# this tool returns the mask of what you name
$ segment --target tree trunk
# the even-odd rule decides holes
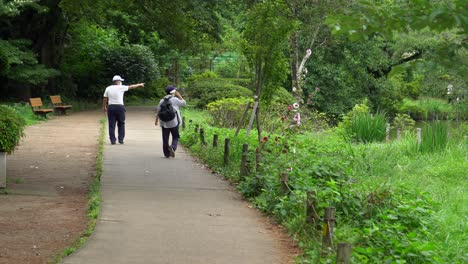
[[[297,78],[296,78],[298,70],[298,51],[297,36],[297,32],[295,32],[291,35],[290,40],[290,53],[291,59],[290,63],[291,77],[292,87],[298,87]]]

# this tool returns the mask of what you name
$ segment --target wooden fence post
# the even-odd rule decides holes
[[[200,131],[200,139],[202,144],[205,145],[206,145],[205,136],[205,132],[203,127],[201,127],[199,131]]]
[[[307,192],[306,209],[306,224],[311,225],[315,228],[318,224],[319,217],[316,211],[317,206],[316,193],[315,191],[309,191]]]
[[[386,141],[389,141],[390,137],[390,123],[387,123],[386,126]]]
[[[349,243],[339,243],[338,246],[337,251],[336,264],[350,264],[351,262],[351,244]]]
[[[327,207],[325,213],[324,220],[324,224],[322,228],[322,256],[324,256],[330,253],[334,249],[333,242],[333,233],[335,218],[335,208],[333,207]]]
[[[259,147],[257,147],[256,150],[256,168],[255,166],[256,172],[259,172],[261,166],[262,160],[262,155]]]
[[[420,145],[422,141],[422,129],[420,128],[416,128],[417,134],[417,144]]]
[[[401,138],[401,128],[398,128],[397,131],[397,140],[400,140]]]
[[[182,128],[184,131],[186,127],[185,120],[186,120],[184,115],[182,118]]]
[[[243,143],[242,150],[241,164],[240,171],[240,176],[243,177],[248,175],[247,163],[248,149],[248,145],[246,142],[244,145]]]
[[[218,134],[214,134],[213,137],[213,147],[217,147],[218,145]]]
[[[288,181],[288,173],[281,173],[280,176],[281,191],[283,194],[287,194],[289,192]]]
[[[228,138],[225,139],[224,154],[224,166],[227,166],[229,163],[229,155],[230,149],[229,151],[230,139]]]

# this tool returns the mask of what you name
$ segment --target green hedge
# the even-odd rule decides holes
[[[212,102],[208,104],[206,109],[211,118],[211,124],[218,127],[235,128],[239,126],[244,112],[248,104],[253,102],[253,98],[238,97],[240,98],[227,98]],[[244,120],[243,126],[245,127],[248,122],[250,114]]]
[[[187,95],[192,99],[196,99],[195,105],[201,108],[205,107],[208,103],[216,101],[225,98],[230,98],[249,97],[253,96],[253,92],[247,88],[229,83],[221,79],[217,78],[201,78],[203,79],[194,80],[190,82],[186,90]]]
[[[12,108],[8,106],[4,105],[0,105],[0,151],[10,153],[12,153],[19,142],[21,138],[24,134],[24,128],[26,124],[25,120]]]

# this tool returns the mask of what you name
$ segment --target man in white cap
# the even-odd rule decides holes
[[[112,80],[113,81],[113,85],[106,87],[103,98],[103,111],[107,113],[108,118],[109,136],[112,145],[116,144],[115,129],[116,122],[118,127],[118,140],[120,144],[124,144],[125,130],[125,109],[123,99],[126,91],[140,87],[144,87],[144,83],[141,83],[127,86],[122,84],[123,80],[119,75],[115,75]]]

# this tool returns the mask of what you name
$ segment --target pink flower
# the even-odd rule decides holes
[[[288,105],[288,111],[291,111],[292,110],[292,106],[290,105]]]
[[[297,113],[295,117],[294,118],[295,122],[296,120],[297,125],[300,125],[300,119],[301,121],[300,113]]]
[[[311,98],[315,95],[311,93],[307,96],[310,98]]]
[[[283,123],[286,119],[286,117],[284,116],[283,117],[282,115],[281,120]]]
[[[268,137],[266,136],[264,136],[262,141],[265,142],[269,141],[268,140]]]

